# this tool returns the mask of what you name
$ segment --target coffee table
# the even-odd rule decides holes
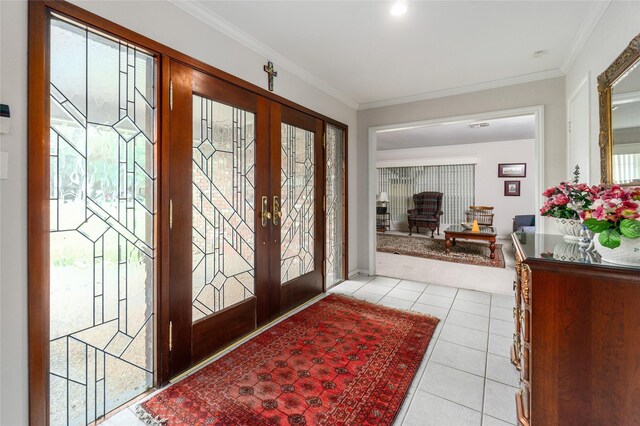
[[[459,225],[451,225],[444,231],[445,239],[445,248],[446,254],[449,254],[451,246],[456,244],[456,239],[476,240],[487,241],[489,242],[490,254],[490,259],[495,259],[496,237],[496,231],[494,227],[480,227],[480,232],[474,232]]]

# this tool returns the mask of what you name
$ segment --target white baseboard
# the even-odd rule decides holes
[[[351,278],[359,274],[366,275],[370,275],[369,272],[369,270],[361,269],[354,269],[348,273],[348,278]]]

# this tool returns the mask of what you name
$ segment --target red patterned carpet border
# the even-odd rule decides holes
[[[289,318],[277,324],[201,370],[157,394],[139,406],[140,415],[149,422],[153,418],[159,424],[174,425],[390,425],[394,421],[422,359],[438,322],[438,318],[389,308],[337,295],[330,295]]]

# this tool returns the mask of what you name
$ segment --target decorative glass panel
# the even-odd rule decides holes
[[[281,210],[282,214],[281,231],[281,283],[283,284],[313,270],[314,266],[314,166],[315,162],[314,153],[314,133],[283,123],[281,127]]]
[[[255,114],[195,95],[193,101],[193,224],[192,230],[193,270],[192,280],[193,294],[192,317],[195,321],[238,303],[254,295],[255,226],[254,222],[255,208],[254,203],[255,195]]]
[[[153,339],[155,243],[154,239],[156,186],[154,136],[156,67],[154,58],[126,43],[100,35],[86,28],[53,17],[51,21],[50,70],[51,113],[50,146],[50,203],[51,207],[50,268],[50,425],[77,425],[90,423],[145,391],[153,385]]]
[[[343,262],[344,242],[343,229],[345,173],[344,154],[344,131],[329,124],[327,128],[326,155],[326,272],[326,285],[329,287],[343,280],[344,276]]]

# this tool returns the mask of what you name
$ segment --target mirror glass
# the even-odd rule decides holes
[[[620,184],[640,184],[640,60],[633,65],[613,83],[611,94],[611,121],[613,141],[612,146],[613,150],[612,154],[613,182]]]

